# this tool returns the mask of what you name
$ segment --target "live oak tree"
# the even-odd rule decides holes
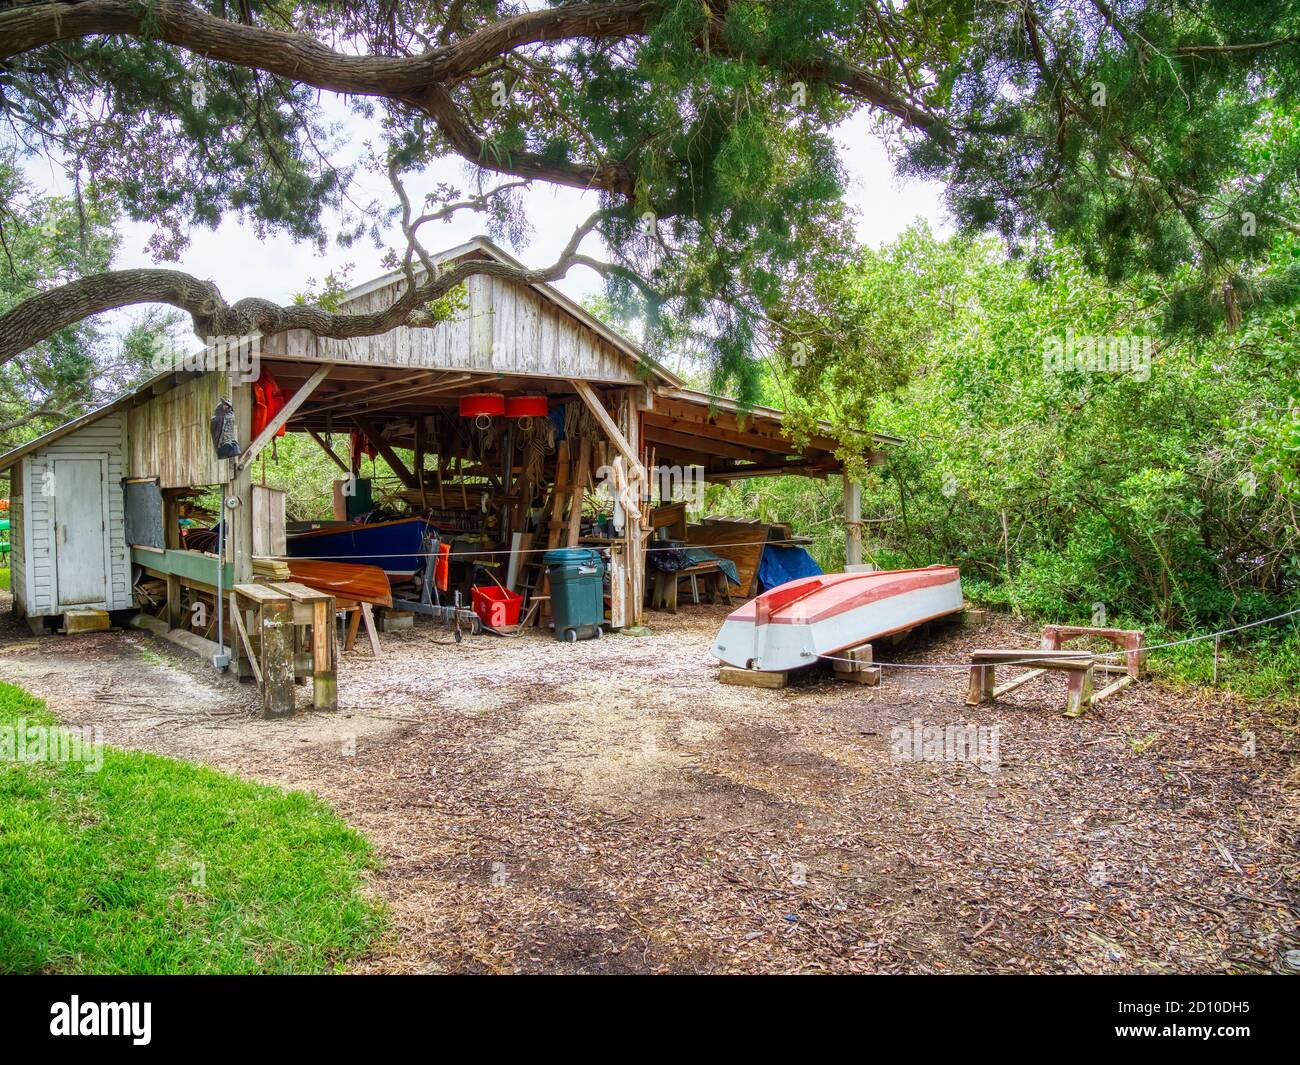
[[[473,272],[552,281],[578,265],[600,271],[614,301],[639,300],[653,344],[699,342],[721,373],[752,384],[754,352],[833,348],[834,321],[812,301],[809,271],[852,253],[832,126],[863,108],[877,118],[904,170],[946,180],[954,213],[965,228],[996,227],[1016,252],[1034,256],[1046,231],[1085,247],[1088,267],[1115,281],[1147,271],[1180,281],[1168,300],[1171,323],[1202,329],[1234,324],[1258,302],[1291,299],[1292,277],[1257,283],[1274,234],[1298,228],[1296,139],[1271,137],[1287,151],[1261,152],[1262,133],[1293,123],[1300,14],[1285,0],[913,0],[625,0],[561,3],[538,9],[486,0],[202,0],[95,0],[0,3],[0,109],[16,143],[52,156],[154,227],[157,258],[175,257],[191,229],[237,213],[267,232],[315,241],[360,239],[397,220],[406,243],[392,252],[409,283],[388,309],[343,315],[319,301],[280,306],[252,295],[233,302],[208,281],[171,269],[97,270],[40,292],[0,315],[0,361],[9,359],[89,315],[136,303],[166,303],[189,314],[199,336],[298,329],[344,338],[440,320],[450,293]],[[550,266],[525,271],[486,261],[435,269],[420,233],[458,211],[482,212],[498,232],[517,233],[525,226],[519,189],[529,182],[596,190],[600,204]],[[393,197],[375,208],[351,203],[351,179],[320,100],[334,93],[380,120],[374,163],[389,174]],[[470,190],[443,188],[421,203],[406,194],[408,179],[444,156],[465,159],[474,176]],[[597,260],[582,242],[597,233],[609,252]]]
[[[0,314],[40,292],[108,268],[116,244],[111,207],[91,191],[72,197],[41,196],[22,175],[12,152],[0,152],[0,193],[6,208],[0,227]],[[86,398],[94,395],[105,372],[115,376],[114,355],[107,340],[91,322],[77,321],[59,329],[0,366],[0,449],[35,434],[51,421],[57,423],[83,413]]]

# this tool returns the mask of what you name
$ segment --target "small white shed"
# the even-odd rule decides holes
[[[4,456],[4,466],[10,470],[11,580],[15,611],[39,631],[47,617],[57,617],[74,608],[112,610],[132,608],[129,554],[125,538],[126,416],[119,403],[104,407],[53,431]]]

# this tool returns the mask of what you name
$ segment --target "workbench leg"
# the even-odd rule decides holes
[[[1092,701],[1093,680],[1091,667],[1084,669],[1070,670],[1067,691],[1067,704],[1064,716],[1072,718],[1081,716],[1090,708]]]
[[[261,610],[262,669],[263,673],[263,717],[278,717],[291,715],[295,708],[294,663],[293,659],[294,633],[293,603],[286,599],[263,604]]]
[[[679,575],[675,572],[668,575],[669,579],[667,585],[666,609],[675,616],[678,612]]]
[[[312,645],[313,673],[313,705],[316,710],[337,711],[337,680],[335,658],[334,599],[317,601],[313,605]]]
[[[354,648],[359,626],[362,619],[360,606],[358,605],[351,610],[346,633],[344,649],[349,652]]]

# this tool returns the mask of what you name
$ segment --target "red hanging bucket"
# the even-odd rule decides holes
[[[505,414],[505,397],[498,393],[476,393],[461,397],[459,404],[459,409],[461,417],[499,416]]]
[[[525,394],[509,396],[505,401],[505,416],[512,418],[545,418],[548,413],[548,398],[544,395]]]

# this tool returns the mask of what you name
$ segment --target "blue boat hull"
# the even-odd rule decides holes
[[[380,567],[391,577],[407,578],[424,565],[424,559],[420,554],[429,525],[423,518],[414,518],[370,525],[357,525],[339,529],[317,530],[290,536],[287,543],[289,557],[344,562]]]

